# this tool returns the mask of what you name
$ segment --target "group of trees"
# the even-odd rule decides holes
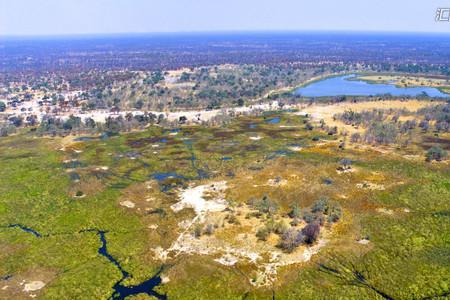
[[[350,142],[364,142],[374,144],[390,144],[402,141],[409,143],[414,131],[418,129],[423,132],[428,132],[433,129],[435,133],[449,132],[450,124],[450,104],[442,104],[420,109],[417,113],[413,114],[406,110],[401,110],[387,109],[389,110],[376,109],[369,111],[355,112],[351,110],[345,111],[344,113],[335,115],[334,118],[339,120],[348,125],[352,125],[356,128],[361,127],[365,128],[365,132],[362,134],[358,132],[351,135]],[[399,120],[401,116],[413,117],[413,119],[408,119],[404,121]]]
[[[339,203],[331,201],[327,198],[322,197],[315,201],[311,207],[302,209],[296,202],[291,208],[291,210],[287,215],[291,220],[290,224],[283,219],[277,220],[278,205],[266,195],[261,199],[250,199],[247,204],[256,212],[248,214],[246,218],[254,217],[266,219],[265,224],[256,231],[256,236],[259,240],[266,241],[271,233],[279,235],[279,240],[278,247],[287,252],[292,252],[296,248],[302,244],[311,244],[315,242],[319,236],[321,226],[328,224],[332,224],[340,220],[342,216],[342,210]],[[301,222],[305,222],[306,226],[301,229],[296,228]]]
[[[84,120],[79,117],[71,115],[69,118],[65,119],[57,117],[47,116],[43,118],[37,130],[41,134],[64,135],[75,133],[84,133],[111,132],[115,133],[128,131],[134,128],[142,128],[149,124],[161,123],[165,119],[163,114],[158,116],[151,113],[146,113],[137,115],[128,114],[123,117],[122,115],[116,116],[111,116],[106,119],[104,123],[98,123],[93,119],[89,117],[85,118]]]
[[[420,109],[417,113],[419,115],[423,115],[424,121],[429,122],[434,122],[435,131],[440,132],[449,132],[450,128],[450,103],[445,103],[447,104],[442,104],[428,107]]]

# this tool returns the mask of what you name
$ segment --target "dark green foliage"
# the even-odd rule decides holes
[[[297,204],[299,203],[294,203],[291,207],[291,211],[289,213],[289,217],[294,218],[299,218],[301,215],[301,209],[299,205]]]
[[[430,162],[431,161],[436,160],[434,161],[439,161],[447,159],[448,155],[447,151],[444,150],[438,146],[434,146],[427,151],[426,156],[426,161]]]
[[[323,197],[315,201],[311,208],[311,212],[316,213],[322,213],[327,214],[329,207],[329,200],[326,198]]]
[[[268,215],[274,214],[278,210],[278,206],[275,202],[271,201],[269,197],[266,195],[260,200],[253,199],[249,201],[249,203],[253,208],[257,210],[261,213],[270,214]]]
[[[142,108],[144,104],[143,100],[139,99],[140,100],[137,100],[134,106],[136,109],[142,109]]]

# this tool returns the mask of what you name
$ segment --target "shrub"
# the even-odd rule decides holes
[[[285,221],[281,221],[274,224],[273,229],[274,233],[279,234],[283,234],[289,229],[289,225],[284,222]]]
[[[229,225],[230,224],[232,224],[239,225],[240,223],[236,216],[233,214],[229,214],[227,217]]]
[[[270,230],[265,226],[260,228],[259,228],[256,233],[256,236],[259,240],[266,241],[268,237],[270,234]]]
[[[194,228],[194,235],[197,239],[198,238],[202,235],[202,226],[200,224],[196,224]]]
[[[341,165],[346,167],[352,165],[352,161],[350,159],[344,158],[340,160],[339,163]]]
[[[204,233],[208,235],[212,235],[213,234],[215,229],[214,227],[215,226],[211,224],[207,224],[205,228]]]
[[[320,225],[316,223],[312,223],[307,225],[302,229],[301,233],[303,234],[305,243],[310,244],[314,243],[317,239],[319,237],[320,231]]]
[[[330,206],[328,214],[328,222],[330,223],[334,223],[338,221],[342,216],[342,211],[341,207],[338,203],[334,203]]]
[[[278,209],[278,205],[272,201],[271,201],[267,195],[265,195],[261,201],[259,201],[255,200],[253,204],[254,208],[258,210],[259,212],[268,214],[270,215],[276,213],[276,212]]]
[[[311,212],[315,213],[319,212],[322,213],[327,214],[329,207],[329,200],[326,198],[322,197],[315,201],[311,208]]]
[[[294,226],[298,226],[300,224],[301,220],[302,219],[296,218],[294,218],[293,221],[290,222],[290,225],[296,227]]]
[[[426,161],[428,161],[429,162],[434,160],[437,161],[445,160],[448,156],[448,153],[444,150],[438,146],[434,146],[427,151],[426,156]]]
[[[301,210],[298,204],[296,203],[295,203],[291,206],[291,210],[288,215],[290,216],[288,217],[295,218],[299,218],[301,215]]]
[[[314,221],[316,219],[316,215],[312,213],[309,211],[305,211],[303,214],[303,218],[306,223],[310,223]]]
[[[350,136],[350,140],[352,143],[356,143],[361,141],[361,135],[358,133],[354,133]]]
[[[303,243],[304,239],[302,232],[294,229],[289,229],[282,235],[279,243],[278,246],[287,252],[292,252],[296,248]]]

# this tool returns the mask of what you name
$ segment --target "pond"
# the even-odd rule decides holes
[[[355,80],[356,74],[350,74],[352,75],[347,75],[329,78],[315,82],[297,89],[293,94],[309,97],[336,96],[346,95],[353,96],[370,96],[388,94],[395,96],[412,96],[427,95],[431,97],[450,97],[450,95],[443,93],[439,89],[431,87],[408,87],[404,88],[398,87],[393,84],[385,84],[371,83],[361,80]]]
[[[276,124],[280,123],[280,119],[281,121],[280,117],[273,117],[275,118],[268,119],[264,122],[271,124]]]

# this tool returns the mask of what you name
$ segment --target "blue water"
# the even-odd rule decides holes
[[[413,87],[401,88],[391,84],[374,84],[359,80],[346,80],[357,76],[353,74],[351,75],[347,75],[330,78],[315,82],[303,87],[297,89],[294,94],[309,97],[336,96],[342,95],[357,96],[365,96],[389,94],[396,96],[418,96],[425,93],[431,97],[450,97],[450,95],[443,93],[436,88],[430,87]]]
[[[276,118],[272,118],[265,121],[267,123],[272,124],[276,124],[280,122],[280,117],[274,117]]]
[[[232,157],[225,157],[227,156],[223,157],[220,159],[224,161],[228,161],[232,160]]]
[[[110,299],[117,300],[123,300],[131,296],[143,294],[157,298],[159,300],[166,300],[167,296],[163,294],[160,294],[154,290],[158,286],[163,282],[160,276],[163,270],[162,266],[157,273],[153,276],[137,285],[128,286],[123,284],[124,281],[130,277],[132,277],[131,274],[124,270],[122,266],[117,259],[116,259],[108,252],[106,236],[107,231],[96,229],[85,229],[78,232],[81,233],[92,232],[97,234],[100,239],[101,245],[98,249],[98,254],[104,257],[118,269],[122,275],[120,280],[115,283],[113,287],[114,292]],[[5,226],[8,228],[18,228],[39,238],[43,237],[42,234],[31,228],[18,224],[12,224]],[[0,280],[9,280],[13,275],[0,276]],[[51,235],[45,235],[46,238]]]
[[[41,238],[42,236],[42,234],[33,229],[20,224],[11,224],[6,227],[11,228],[18,228],[25,232],[33,234],[36,237]]]
[[[184,179],[184,177],[175,173],[176,172],[168,172],[164,173],[158,173],[152,174],[152,177],[158,181],[164,181],[165,179],[172,178]]]
[[[104,231],[95,229],[87,229],[80,232],[94,232],[100,237],[101,245],[98,249],[99,255],[103,256],[119,270],[122,275],[122,277],[119,281],[114,284],[113,288],[114,292],[110,299],[117,300],[122,300],[130,296],[142,294],[147,294],[148,296],[152,296],[160,300],[168,299],[166,295],[162,295],[153,290],[153,289],[162,283],[160,275],[163,269],[162,268],[152,277],[144,281],[137,285],[131,286],[127,286],[123,284],[123,281],[130,277],[130,274],[124,270],[120,263],[108,252],[106,236],[104,235],[108,232]]]
[[[97,140],[100,138],[98,137],[94,137],[84,136],[82,137],[74,138],[75,143],[76,142],[91,141]]]

